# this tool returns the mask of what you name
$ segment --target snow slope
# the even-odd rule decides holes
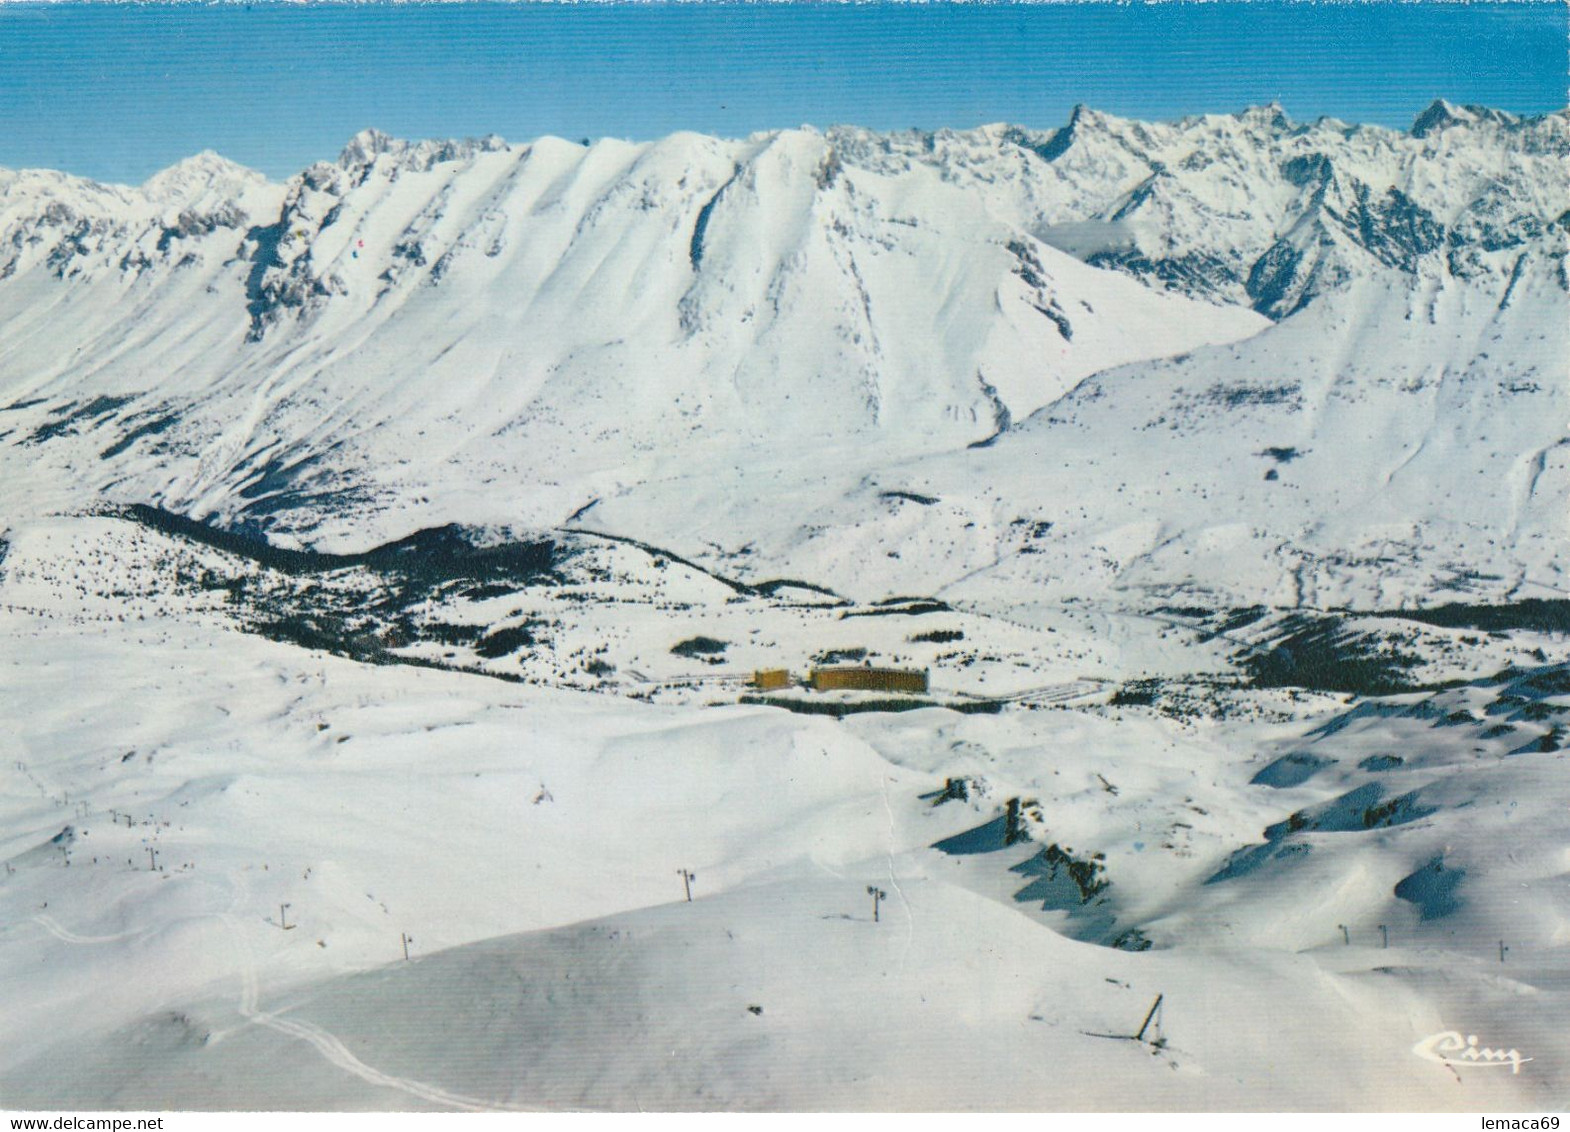
[[[433,149],[363,134],[336,164],[316,165],[286,186],[251,186],[226,205],[190,204],[177,220],[156,192],[67,185],[57,175],[15,174],[5,224],[16,252],[4,268],[24,325],[7,330],[3,364],[15,439],[83,439],[42,450],[74,484],[192,512],[310,526],[315,541],[407,532],[419,516],[551,524],[624,483],[787,456],[790,468],[833,468],[840,479],[877,457],[953,447],[984,438],[1107,365],[1252,333],[1264,321],[1249,313],[1161,297],[1044,247],[1006,218],[989,214],[924,164],[895,177],[839,167],[830,139],[800,130],[729,143],[684,134],[642,147],[607,141],[588,149],[551,139],[513,149],[490,143]],[[1074,295],[1076,329],[1054,308]],[[474,491],[474,482],[506,484],[510,496]],[[82,343],[85,364],[60,336]]]
[[[6,612],[5,713],[18,723],[4,774],[4,1039],[0,1043],[0,1093],[11,1107],[511,1108],[1538,1108],[1564,1083],[1564,809],[1541,710],[1567,712],[1563,669],[1524,683],[1354,705],[1256,695],[1252,709],[1202,721],[1147,708],[861,715],[842,723],[755,707],[657,708],[443,672],[371,667],[259,640],[131,603],[125,621]],[[1416,1042],[1456,1027],[1517,1048],[1530,1064],[1451,1071],[1412,1054]],[[1127,1042],[1159,993],[1165,1044]],[[1003,837],[1007,799],[1022,799],[1019,842]],[[1135,928],[1155,949],[1108,946]],[[683,900],[679,868],[695,872],[693,904]],[[874,925],[868,885],[888,893]]]
[[[1305,365],[1356,413],[1303,412],[1267,444],[1355,470],[1355,490],[1313,485],[1264,551],[1285,559],[1367,558],[1370,530],[1335,519],[1353,494],[1380,514],[1464,541],[1473,570],[1552,586],[1557,558],[1567,294],[1567,120],[1562,112],[1530,120],[1436,103],[1407,134],[1328,121],[1296,125],[1274,107],[1156,125],[1084,111],[1048,135],[1003,126],[934,135],[795,130],[730,141],[683,134],[652,143],[403,142],[367,131],[339,157],[274,186],[206,154],[131,190],[34,172],[4,174],[0,421],[12,515],[50,513],[96,498],[151,503],[331,549],[361,549],[443,521],[540,528],[572,521],[700,557],[752,548],[758,569],[830,581],[847,554],[897,552],[904,529],[868,538],[886,508],[866,491],[889,472],[944,453],[977,481],[943,496],[949,512],[925,517],[917,541],[962,547],[964,563],[942,585],[1011,552],[1007,527],[1039,500],[1012,495],[1040,472],[1041,452],[1064,453],[1054,495],[1082,497],[1089,515],[1120,513],[1119,492],[1149,479],[1105,476],[1107,449],[1127,444],[1121,383],[1103,429],[1045,414],[1022,444],[992,443],[1090,377],[1135,362],[1186,355],[1204,388],[1291,386]],[[1236,500],[1240,453],[1219,465],[1145,440],[1172,422],[1154,405],[1137,427],[1140,443],[1188,495],[1226,495],[1240,525],[1259,526],[1292,489]],[[1405,389],[1495,386],[1521,394],[1486,444],[1498,464],[1454,467],[1443,439],[1477,420],[1474,395],[1367,398],[1385,382]],[[1138,560],[1129,584],[1187,585],[1121,517],[1060,554],[1086,563],[1086,541],[1106,551],[1082,585],[1091,594]],[[1478,497],[1478,476],[1504,499],[1487,521],[1439,531],[1401,486],[1442,474],[1433,497]],[[1231,590],[1279,601],[1296,565],[1261,571],[1251,550]],[[1234,402],[1176,405],[1205,435],[1236,436]],[[1184,509],[1180,546],[1211,543],[1214,521]],[[1448,568],[1442,551],[1414,570],[1425,585]],[[1435,415],[1433,444],[1410,420]],[[1429,454],[1392,479],[1417,449]]]
[[[1507,310],[1491,295],[1444,289],[1425,297],[1378,281],[1360,282],[1246,342],[1100,374],[1011,431],[992,448],[884,469],[873,482],[939,499],[914,527],[867,497],[846,500],[817,536],[779,553],[787,572],[800,572],[826,553],[851,558],[868,542],[899,558],[887,568],[909,587],[943,546],[943,597],[997,607],[1112,590],[1125,600],[1368,608],[1565,595],[1570,485],[1570,329],[1565,294],[1552,279],[1524,274]],[[1025,540],[1016,532],[1037,524],[1052,524],[1044,538]]]
[[[1155,125],[1079,110],[1063,129],[881,134],[850,128],[652,142],[402,142],[371,131],[281,186],[206,153],[131,189],[36,171],[0,172],[0,673],[0,1101],[9,1107],[355,1109],[1545,1109],[1564,1093],[1566,964],[1567,508],[1567,122],[1436,103],[1406,132],[1287,120],[1276,107]],[[754,668],[891,663],[930,671],[925,698],[747,689]],[[1529,1061],[1446,1065],[1420,1055],[1453,1030]],[[1162,1028],[1131,1041],[1158,994]]]

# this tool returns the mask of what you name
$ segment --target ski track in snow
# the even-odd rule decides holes
[[[238,1011],[247,1021],[308,1043],[329,1063],[370,1084],[399,1091],[436,1104],[467,1111],[484,1112],[535,1111],[530,1109],[487,1101],[454,1093],[426,1083],[386,1073],[366,1064],[353,1054],[338,1037],[322,1027],[302,1020],[281,1018],[260,1009],[260,988],[253,955],[240,927],[230,912],[220,916],[229,929],[240,957],[242,986]]]
[[[514,1112],[539,1111],[518,1106],[494,1103],[449,1092],[438,1087],[385,1073],[367,1065],[350,1052],[336,1036],[316,1025],[296,1020],[286,1020],[252,1010],[247,1016],[249,1020],[279,1032],[307,1042],[332,1064],[371,1084],[394,1089],[434,1103],[467,1111],[486,1112]]]
[[[89,945],[109,943],[145,934],[148,929],[136,929],[110,935],[94,936],[82,935],[65,928],[50,916],[39,914],[32,917],[33,921],[39,924],[53,936],[63,942],[79,945]]]
[[[888,881],[898,896],[906,914],[906,932],[905,945],[901,953],[900,966],[903,967],[914,942],[914,917],[910,902],[899,882],[893,866],[893,847],[895,843],[896,826],[888,788],[889,777],[880,771],[880,796],[884,805],[891,848],[885,858]]]
[[[329,1063],[370,1084],[399,1091],[439,1105],[475,1112],[523,1112],[540,1110],[484,1100],[451,1092],[430,1084],[386,1073],[366,1064],[351,1052],[336,1035],[316,1024],[297,1019],[285,1019],[260,1010],[260,985],[254,954],[235,915],[235,907],[230,910],[217,915],[229,932],[239,964],[241,979],[241,993],[237,1008],[240,1015],[250,1022],[308,1043]],[[243,900],[244,885],[242,877],[236,887],[236,906]]]

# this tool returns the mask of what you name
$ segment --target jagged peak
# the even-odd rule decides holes
[[[367,164],[383,153],[402,152],[409,144],[374,127],[361,130],[351,137],[340,153],[338,163],[347,167]]]
[[[1509,112],[1475,104],[1458,105],[1437,97],[1414,121],[1409,131],[1412,136],[1422,138],[1455,126],[1468,126],[1489,122],[1507,126],[1518,124],[1521,120],[1518,116]]]
[[[1048,161],[1053,161],[1066,152],[1075,141],[1087,132],[1115,133],[1128,121],[1078,102],[1072,109],[1068,121],[1064,126],[1040,136],[1041,140],[1026,146]],[[1015,137],[1024,136],[1016,132]],[[1004,135],[1009,140],[1015,139]]]
[[[1287,130],[1292,128],[1294,124],[1279,101],[1271,100],[1268,104],[1249,107],[1235,114],[1234,118],[1242,124],[1264,126],[1274,130]]]
[[[1125,120],[1106,112],[1098,110],[1083,103],[1078,103],[1072,109],[1067,127],[1071,129],[1105,128],[1120,124]]]
[[[367,128],[356,133],[345,146],[338,158],[338,165],[347,169],[362,168],[372,164],[382,155],[390,155],[396,158],[400,167],[424,169],[443,162],[467,159],[477,153],[502,151],[508,148],[506,141],[498,135],[489,134],[479,138],[406,140],[395,137],[375,128]]]
[[[1412,136],[1421,138],[1454,125],[1473,120],[1473,116],[1463,108],[1449,102],[1442,98],[1436,98],[1414,121],[1409,131]]]
[[[149,199],[158,200],[192,197],[211,187],[218,186],[233,189],[249,185],[261,185],[269,182],[262,173],[233,161],[208,148],[168,167],[144,181],[140,189]]]
[[[13,168],[0,166],[0,176],[6,184],[21,183],[52,186],[63,188],[76,188],[95,193],[105,193],[124,198],[128,186],[112,182],[101,181],[60,170],[42,167],[27,167]]]

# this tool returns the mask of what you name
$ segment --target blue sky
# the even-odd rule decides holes
[[[136,182],[184,156],[209,147],[278,178],[337,152],[349,136],[368,125],[405,137],[476,135],[653,138],[682,128],[733,136],[767,128],[852,122],[877,128],[966,127],[998,120],[1051,129],[1079,102],[1122,115],[1161,119],[1279,100],[1298,120],[1329,116],[1404,127],[1435,96],[1532,113],[1566,105],[1567,6],[1563,4],[1251,2],[1128,4],[354,4],[0,4],[0,166],[50,166],[101,179]]]

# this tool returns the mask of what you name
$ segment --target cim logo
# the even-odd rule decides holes
[[[1510,1066],[1513,1074],[1518,1074],[1521,1065],[1533,1059],[1521,1055],[1517,1049],[1496,1049],[1479,1046],[1477,1035],[1463,1035],[1458,1031],[1451,1030],[1434,1034],[1421,1040],[1413,1046],[1413,1053],[1422,1058],[1452,1067],[1495,1067]]]

